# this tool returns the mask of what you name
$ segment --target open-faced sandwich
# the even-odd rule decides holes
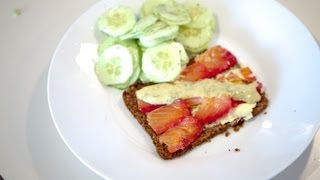
[[[268,106],[268,101],[264,92],[262,92],[262,87],[261,83],[257,81],[248,67],[241,67],[237,62],[236,58],[228,51],[220,46],[216,46],[193,58],[195,59],[185,68],[178,80],[169,83],[147,84],[137,83],[129,87],[123,94],[123,98],[126,105],[133,115],[151,137],[158,153],[164,159],[171,159],[185,153],[189,150],[209,140],[216,135],[226,132],[229,127],[234,127],[241,126],[246,121],[261,113]]]
[[[208,48],[216,25],[214,17],[209,9],[197,3],[190,3],[179,4],[172,0],[146,0],[142,6],[139,20],[133,10],[126,6],[116,6],[106,11],[98,20],[98,29],[108,35],[98,46],[99,60],[95,66],[96,75],[102,84],[125,90],[123,94],[123,99],[130,112],[151,137],[158,153],[164,159],[172,159],[224,132],[230,127],[239,127],[246,121],[257,115],[267,107],[268,102],[261,83],[257,81],[250,68],[240,65],[234,55],[222,46],[218,45]]]

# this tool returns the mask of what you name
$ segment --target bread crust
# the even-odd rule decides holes
[[[200,145],[205,142],[209,141],[215,136],[223,133],[227,131],[230,127],[234,127],[235,129],[239,129],[245,121],[241,119],[230,123],[224,124],[219,124],[212,127],[208,127],[204,128],[202,132],[196,140],[183,150],[179,150],[171,154],[167,149],[166,145],[159,142],[159,135],[156,134],[152,128],[148,125],[147,118],[145,114],[139,111],[137,102],[136,91],[148,85],[150,85],[146,84],[137,83],[133,85],[123,92],[123,98],[124,102],[128,109],[139,123],[145,130],[149,134],[156,148],[156,150],[160,157],[166,160],[181,156],[190,150]],[[253,110],[252,115],[256,116],[265,110],[268,105],[268,100],[265,93],[261,93],[261,100],[257,104],[257,105]]]

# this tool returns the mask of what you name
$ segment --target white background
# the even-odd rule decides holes
[[[88,169],[67,149],[55,128],[50,115],[47,102],[46,88],[47,74],[50,61],[56,47],[61,38],[74,21],[93,4],[98,1],[96,0],[15,0],[0,0],[0,117],[0,175],[7,180],[18,180],[23,179],[27,180],[76,179],[96,180],[100,178]],[[319,131],[313,142],[295,162],[273,179],[307,179],[311,180],[320,179],[320,133]],[[279,1],[295,14],[307,27],[320,43],[320,0],[281,0]],[[22,15],[15,18],[14,9],[21,9]]]

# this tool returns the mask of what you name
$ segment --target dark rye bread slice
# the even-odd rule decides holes
[[[147,119],[145,114],[139,111],[137,102],[136,91],[148,85],[146,85],[139,83],[135,83],[137,84],[132,85],[126,90],[123,93],[123,99],[127,107],[132,114],[136,119],[142,126],[150,136],[155,146],[157,151],[161,158],[166,159],[171,159],[180,156],[184,154],[188,151],[196,147],[205,142],[210,141],[210,139],[217,135],[225,132],[231,127],[238,129],[244,122],[242,119],[229,123],[223,125],[221,124],[208,128],[204,128],[202,132],[196,140],[183,150],[179,150],[171,154],[167,149],[166,145],[159,142],[159,136],[154,131],[148,124]],[[261,100],[257,104],[257,105],[253,110],[253,116],[255,116],[262,112],[266,108],[268,104],[268,100],[265,95],[265,93],[261,93]]]

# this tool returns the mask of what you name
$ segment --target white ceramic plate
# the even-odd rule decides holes
[[[266,115],[260,115],[248,123],[237,133],[233,133],[227,138],[222,135],[179,158],[169,161],[165,161],[159,158],[149,137],[127,110],[121,99],[121,91],[101,86],[94,75],[92,69],[93,61],[86,61],[88,69],[79,68],[76,58],[79,54],[80,47],[85,48],[82,43],[97,43],[94,28],[97,17],[107,9],[117,4],[128,4],[138,10],[142,2],[137,0],[125,0],[121,1],[111,0],[97,3],[81,16],[70,28],[57,48],[50,67],[48,82],[48,96],[51,113],[56,126],[62,138],[73,153],[89,168],[106,179],[125,179],[129,177],[151,177],[155,179],[174,179],[180,177],[191,179],[202,177],[210,177],[210,179],[265,179],[270,178],[280,172],[297,158],[310,143],[319,125],[320,119],[319,103],[320,99],[320,56],[319,47],[308,31],[298,19],[276,1],[258,1],[244,0],[240,1],[212,0],[204,0],[203,3],[214,11],[218,19],[219,29],[217,37],[213,40],[211,44],[221,44],[230,50],[243,62],[249,65],[265,85],[270,102]],[[89,49],[82,51],[81,56],[90,58]],[[241,152],[234,152],[234,148],[239,148]]]

